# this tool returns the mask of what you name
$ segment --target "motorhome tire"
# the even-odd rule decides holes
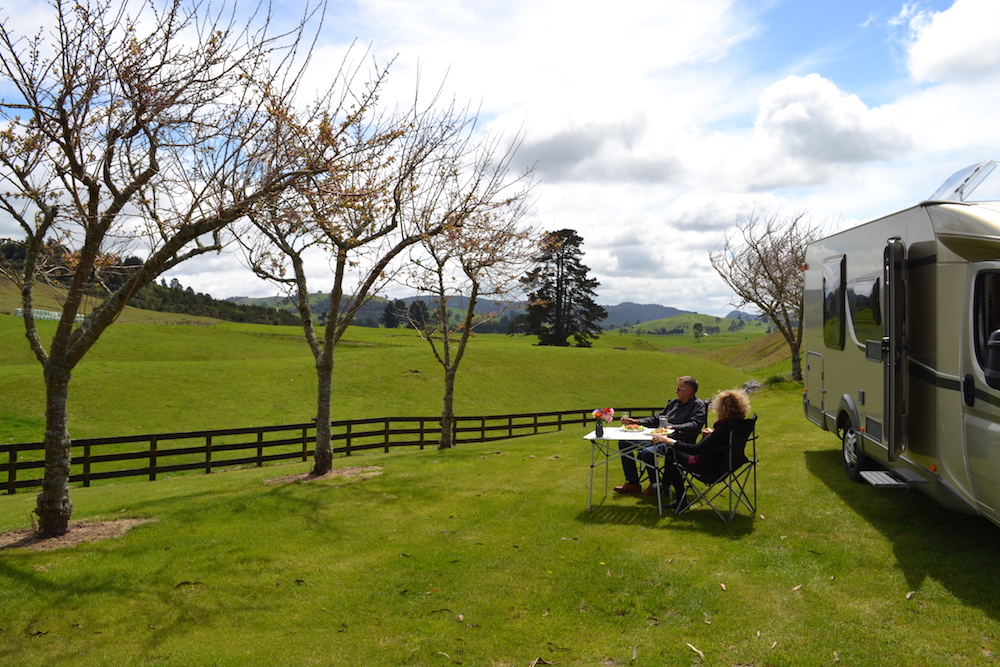
[[[853,481],[858,482],[862,482],[861,472],[870,466],[869,460],[861,450],[858,435],[858,434],[852,426],[848,426],[843,430],[842,441],[842,457],[846,476]]]

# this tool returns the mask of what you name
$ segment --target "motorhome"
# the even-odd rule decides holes
[[[807,247],[804,271],[803,348],[805,417],[840,438],[845,472],[849,478],[879,486],[917,488],[951,510],[982,515],[1000,526],[1000,202],[977,199],[973,192],[993,171],[997,162],[987,161],[956,172],[928,201],[816,241]]]

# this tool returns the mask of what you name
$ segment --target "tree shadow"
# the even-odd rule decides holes
[[[911,589],[917,590],[926,579],[933,579],[966,604],[976,607],[995,619],[1000,619],[1000,529],[982,517],[959,514],[945,509],[919,491],[882,490],[848,480],[843,473],[840,450],[805,451],[805,460],[808,470],[840,497],[848,507],[891,542],[896,563]]]

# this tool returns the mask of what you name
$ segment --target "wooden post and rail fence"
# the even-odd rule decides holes
[[[131,477],[144,477],[151,481],[164,474],[194,471],[209,473],[222,468],[257,466],[291,460],[307,461],[314,453],[316,425],[310,422],[298,424],[100,438],[73,439],[70,483],[89,487],[93,481]],[[382,417],[331,422],[333,452],[347,456],[369,450],[381,450],[387,453],[394,448],[438,446],[440,433],[440,417]],[[592,409],[550,412],[455,417],[453,444],[487,442],[554,432],[573,425],[593,426]],[[44,467],[44,443],[0,444],[0,488],[12,495],[18,490],[41,486]],[[654,414],[662,408],[620,408],[633,414]]]

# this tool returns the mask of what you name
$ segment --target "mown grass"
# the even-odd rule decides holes
[[[337,459],[337,467],[376,466],[378,476],[266,485],[263,481],[308,468],[302,464],[73,490],[77,519],[154,518],[121,538],[50,552],[11,549],[0,554],[0,652],[6,664],[139,665],[529,665],[538,658],[561,665],[921,665],[994,663],[1000,608],[995,528],[984,520],[947,513],[922,495],[882,492],[846,481],[841,471],[837,441],[802,419],[797,386],[785,383],[752,398],[760,418],[760,512],[726,524],[702,508],[680,518],[660,517],[649,499],[598,494],[593,513],[586,512],[590,452],[579,430],[451,450],[379,454]],[[34,499],[26,494],[0,498],[0,531],[22,525]]]
[[[837,440],[802,418],[800,384],[781,383],[752,398],[760,432],[760,511],[727,524],[700,508],[680,518],[660,517],[648,499],[597,494],[594,512],[586,512],[590,455],[581,429],[499,443],[337,458],[337,468],[374,467],[380,474],[302,483],[263,483],[310,467],[304,463],[73,489],[74,519],[150,518],[123,537],[55,551],[4,550],[0,560],[0,663],[15,665],[528,665],[539,659],[562,665],[884,665],[995,664],[1000,616],[997,528],[982,519],[950,514],[922,495],[880,491],[845,480]],[[79,437],[302,421],[311,416],[314,381],[309,351],[296,339],[251,335],[285,330],[220,324],[214,327],[136,327],[115,325],[73,376],[71,431]],[[702,358],[661,352],[652,336],[623,344],[612,334],[589,350],[536,347],[529,338],[477,336],[459,378],[459,412],[466,414],[664,403],[677,375],[692,373],[702,381],[702,396],[740,384],[750,375]],[[439,409],[440,373],[426,347],[409,333],[353,328],[336,360],[336,416],[433,414]],[[42,385],[37,361],[17,350],[25,345],[19,319],[0,316],[0,395],[0,443],[40,438]],[[0,531],[27,526],[35,494],[0,496]]]

